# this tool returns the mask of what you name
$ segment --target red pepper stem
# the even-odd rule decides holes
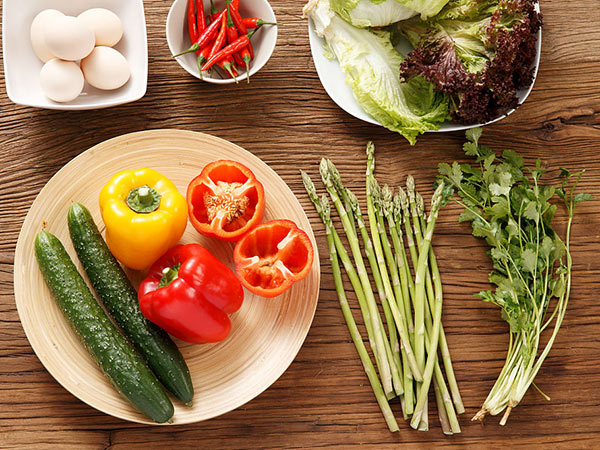
[[[178,278],[178,272],[182,263],[180,263],[170,267],[165,267],[162,272],[163,274],[160,280],[158,287],[159,289],[163,287],[169,286],[170,284]]]
[[[275,22],[268,22],[264,21],[261,19],[260,18],[257,22],[257,27],[260,27],[264,25],[279,25]]]
[[[233,27],[234,25],[231,14],[229,1],[228,3],[227,1],[227,27]]]

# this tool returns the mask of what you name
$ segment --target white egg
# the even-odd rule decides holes
[[[63,12],[53,9],[42,10],[39,14],[38,13],[32,22],[30,30],[30,37],[32,46],[35,53],[42,62],[46,62],[55,57],[48,49],[45,43],[44,32],[50,22],[56,19],[56,18],[64,16]]]
[[[83,90],[84,82],[84,78],[81,69],[75,62],[62,60],[55,58],[48,61],[43,67],[40,73],[40,84],[45,95],[52,100],[59,102],[68,102],[75,99]]]
[[[84,58],[90,54],[94,48],[95,44],[95,39],[94,32],[81,20],[75,17],[69,16],[64,16],[56,18],[48,23],[44,35],[45,42],[48,50],[60,59],[75,61]]]
[[[117,15],[111,11],[103,8],[94,8],[83,12],[77,17],[80,19],[95,33],[96,46],[107,46],[111,47],[118,43],[123,34],[123,29],[121,21]]]
[[[94,49],[90,55],[81,61],[81,68],[87,82],[91,85],[99,89],[107,90],[116,89],[124,85],[130,79],[130,68],[128,63],[124,56],[119,52],[112,48],[104,46],[99,46]]]

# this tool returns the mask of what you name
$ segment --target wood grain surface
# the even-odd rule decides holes
[[[429,433],[415,432],[402,419],[396,404],[401,432],[388,433],[340,313],[327,260],[323,258],[320,300],[312,327],[294,363],[273,386],[249,403],[221,417],[193,425],[153,427],[129,423],[98,412],[71,395],[50,376],[31,349],[21,326],[14,303],[13,270],[15,245],[24,217],[42,186],[67,162],[96,143],[125,133],[147,129],[176,128],[206,132],[234,142],[257,155],[278,172],[297,195],[312,222],[321,255],[326,255],[324,230],[302,188],[298,168],[303,168],[316,178],[320,157],[327,156],[339,165],[346,182],[364,202],[364,146],[369,139],[377,143],[377,177],[382,182],[398,185],[410,172],[416,177],[419,189],[428,197],[438,163],[461,159],[462,133],[424,135],[413,148],[397,135],[354,119],[335,106],[321,87],[310,56],[305,19],[301,19],[301,0],[272,0],[280,27],[277,47],[270,62],[247,84],[226,87],[204,84],[187,75],[169,55],[163,30],[170,1],[146,0],[149,46],[149,84],[146,96],[132,104],[100,111],[66,112],[33,109],[12,104],[7,97],[3,77],[0,83],[0,448],[144,449],[159,448],[243,449],[356,448],[496,448],[511,447],[598,448],[600,433],[600,303],[597,298],[600,281],[600,160],[598,156],[600,134],[600,14],[596,0],[573,1],[545,0],[541,6],[544,17],[543,53],[537,83],[527,102],[508,118],[485,129],[483,141],[497,150],[511,148],[520,152],[529,164],[539,157],[552,169],[550,175],[557,176],[557,168],[588,169],[581,188],[596,195],[594,200],[579,208],[573,231],[574,284],[566,318],[552,350],[535,382],[552,400],[546,401],[532,389],[511,415],[507,427],[499,427],[497,418],[488,418],[484,425],[470,422],[497,377],[507,349],[507,329],[496,308],[473,298],[471,294],[487,287],[488,262],[484,243],[471,237],[468,226],[457,224],[458,208],[451,205],[442,211],[434,243],[441,268],[445,291],[444,323],[466,409],[460,418],[463,434],[445,438],[433,416]],[[556,220],[564,227],[564,213]]]

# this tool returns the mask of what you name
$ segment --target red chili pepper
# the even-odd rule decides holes
[[[224,10],[221,17],[221,27],[209,54],[209,60],[222,49],[225,42],[226,32],[226,20],[227,18]]]
[[[240,35],[244,35],[247,34],[247,27],[245,26],[237,8],[236,7],[232,5],[228,5],[228,9],[230,6],[230,12],[232,20]]]
[[[230,5],[228,2],[227,7],[227,26],[226,33],[228,45],[232,43],[239,37],[238,31],[233,22],[230,9]],[[243,61],[238,53],[234,53],[233,56],[235,62],[238,67],[243,67]]]
[[[239,51],[250,43],[250,37],[254,34],[254,30],[248,34],[240,37],[220,51],[210,57],[206,64],[203,66],[203,70],[206,70],[223,58]]]
[[[194,0],[188,0],[187,15],[186,13],[187,19],[188,32],[190,37],[191,43],[198,41],[199,33],[196,21],[196,18],[194,6]]]
[[[241,285],[232,271],[203,247],[198,244],[176,245],[152,265],[146,278],[139,287],[138,296],[140,308],[145,317],[172,335],[187,342],[198,344],[221,341],[227,337],[231,329],[231,322],[228,315],[238,311],[242,304],[244,293]]]
[[[203,0],[196,0],[195,5],[196,3],[196,9],[197,25],[198,33],[201,34],[206,28],[206,20],[204,10]]]
[[[198,57],[197,58],[197,66],[199,70],[201,79],[203,78],[203,74],[202,67],[204,63],[208,60],[208,55],[211,49],[210,45],[208,45],[201,50],[197,52]]]
[[[210,19],[211,23],[214,22],[219,15],[220,14],[216,7],[215,6],[213,0],[210,1],[211,6],[211,10]]]
[[[247,28],[258,28],[264,25],[277,25],[277,23],[270,22],[266,22],[259,18],[243,18],[242,21],[243,25]]]
[[[184,51],[180,53],[172,56],[177,57],[182,55],[200,50],[208,44],[216,36],[219,31],[219,26],[222,22],[221,20],[217,20],[210,24],[192,45],[191,47]],[[224,16],[224,12],[220,13],[221,18]]]
[[[246,73],[247,83],[251,82],[250,81],[250,76],[249,71],[250,71],[249,67],[249,63],[252,59],[250,53],[248,49],[248,47],[244,47],[239,53],[241,57],[246,69]]]
[[[233,7],[237,10],[239,9],[239,1],[241,0],[233,0],[232,3]]]
[[[296,224],[289,220],[275,220],[260,224],[239,240],[234,249],[234,259],[237,275],[241,279],[243,286],[251,292],[264,297],[276,297],[292,286],[296,282],[306,277],[311,272],[314,256],[314,251],[310,239],[306,233],[298,228]]]
[[[235,67],[233,59],[231,56],[230,56],[218,62],[217,61],[216,65],[226,72],[230,77],[235,79],[238,75],[238,73]],[[236,78],[236,83],[239,83],[238,82]]]

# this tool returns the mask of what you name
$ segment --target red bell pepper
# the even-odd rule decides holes
[[[190,221],[196,230],[204,235],[227,241],[236,241],[251,229],[262,221],[265,208],[264,190],[263,186],[256,178],[252,171],[240,163],[228,160],[220,160],[206,165],[201,173],[189,183],[186,195]]]
[[[295,283],[306,277],[311,270],[314,256],[314,250],[307,234],[297,227],[295,223],[289,220],[274,220],[260,224],[254,228],[237,243],[234,249],[234,258],[237,274],[245,288],[254,293],[263,297],[274,297],[281,294]]]
[[[152,265],[146,278],[139,287],[138,296],[141,310],[145,317],[172,335],[184,341],[197,344],[221,341],[227,337],[231,329],[231,322],[228,315],[238,311],[243,301],[243,289],[235,274],[225,265],[199,244],[176,245]]]

